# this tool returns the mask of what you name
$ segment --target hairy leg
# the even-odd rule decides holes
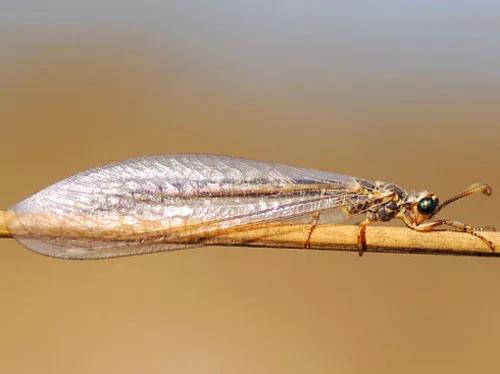
[[[495,251],[495,247],[494,244],[483,236],[477,233],[477,231],[485,231],[485,228],[481,227],[475,227],[465,224],[461,222],[448,220],[442,219],[444,220],[435,220],[424,222],[420,224],[410,227],[413,229],[421,232],[440,231],[447,230],[442,228],[438,228],[441,226],[447,226],[452,228],[456,231],[464,232],[476,237],[482,241],[493,251]]]

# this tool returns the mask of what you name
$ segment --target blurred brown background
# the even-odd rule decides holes
[[[286,163],[396,182],[408,188],[427,189],[446,197],[474,181],[487,181],[500,192],[500,132],[500,5],[485,1],[436,3],[428,1],[381,2],[214,1],[118,2],[96,1],[1,2],[0,7],[0,112],[1,158],[0,207],[5,208],[41,188],[82,169],[113,160],[149,154],[183,152],[226,154]],[[356,254],[255,249],[209,248],[96,262],[67,262],[38,256],[10,240],[0,241],[0,373],[442,373],[500,373],[500,261],[492,259],[367,254],[361,260]],[[447,208],[446,215],[474,224],[500,224],[498,193],[489,199],[476,197]]]

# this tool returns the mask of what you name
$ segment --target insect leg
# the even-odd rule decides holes
[[[411,227],[416,230],[421,232],[440,231],[439,226],[448,226],[458,231],[464,232],[476,237],[482,241],[493,251],[495,251],[495,246],[492,241],[477,233],[477,231],[484,231],[487,229],[483,227],[475,227],[465,224],[461,222],[448,220],[442,219],[444,220],[435,220],[424,222],[418,225]]]
[[[367,218],[358,224],[359,229],[358,232],[357,236],[358,252],[359,256],[361,257],[366,249],[367,245],[366,244],[366,226],[372,223],[372,221]]]
[[[485,229],[481,227],[474,227],[460,222],[454,221],[445,220],[443,224],[457,229],[457,230],[465,232],[470,234],[478,238],[484,242],[492,251],[495,251],[495,247],[494,244],[483,236],[477,233],[477,231],[484,231]]]
[[[320,212],[317,212],[313,214],[311,222],[311,226],[308,232],[308,234],[306,240],[304,244],[304,248],[309,249],[310,247],[310,239],[313,232],[316,227],[320,217]]]

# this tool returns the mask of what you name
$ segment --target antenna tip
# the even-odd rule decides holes
[[[468,189],[471,192],[479,192],[479,191],[488,196],[490,196],[492,193],[492,187],[487,184],[478,182],[471,185]]]
[[[482,192],[486,195],[489,196],[492,194],[492,187],[486,184],[483,184]]]

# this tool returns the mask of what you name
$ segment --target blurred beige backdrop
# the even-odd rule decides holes
[[[500,104],[500,5],[487,2],[366,2],[228,1],[202,2],[190,0],[163,2],[46,2],[43,7],[36,2],[0,3],[0,171],[0,207],[4,208],[70,174],[108,161],[150,154],[184,152],[225,154],[280,162],[396,182],[408,188],[427,189],[446,197],[474,181],[487,181],[500,193]],[[0,372],[5,373],[492,373],[500,373],[500,261],[489,259],[368,254],[361,259],[356,254],[255,249],[207,248],[96,262],[67,262],[38,256],[10,240],[0,241]],[[498,193],[491,198],[475,197],[447,208],[446,215],[473,224],[500,224]]]

